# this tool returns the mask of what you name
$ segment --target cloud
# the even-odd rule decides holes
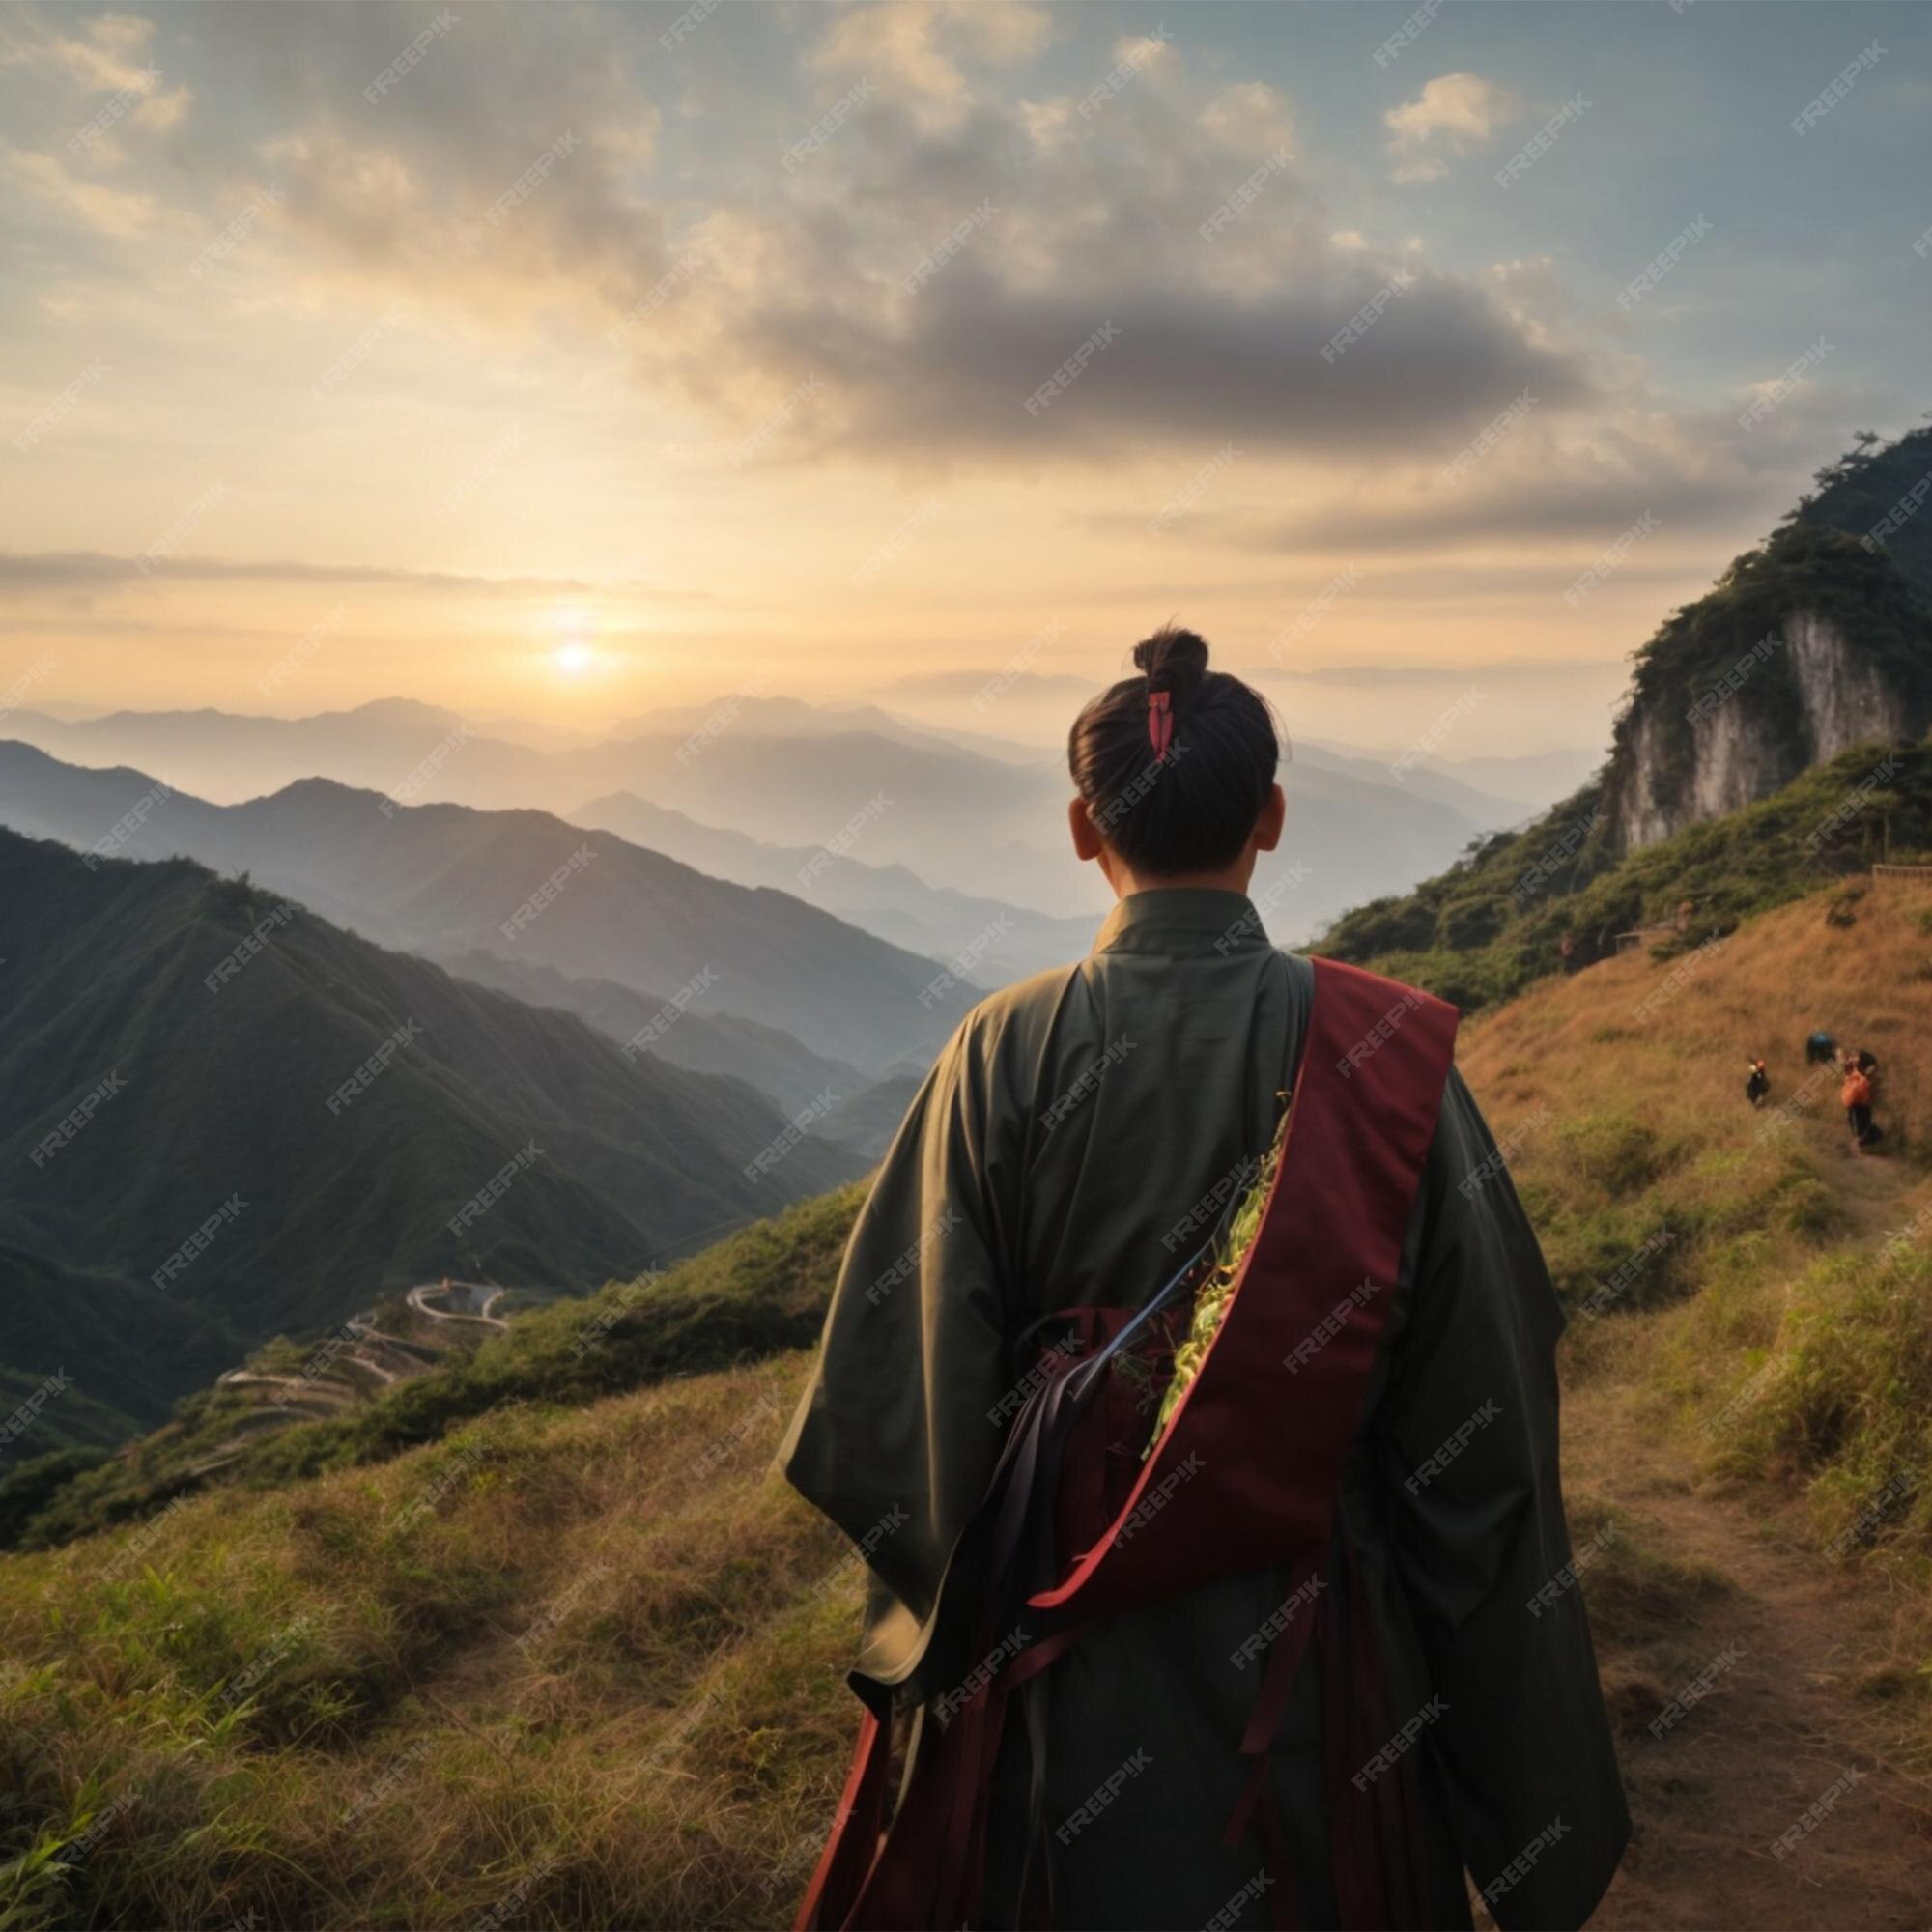
[[[1380,456],[1453,448],[1525,386],[1553,413],[1590,404],[1604,385],[1594,355],[1495,278],[1431,268],[1421,250],[1381,248],[1336,220],[1293,145],[1290,102],[1264,82],[1191,70],[1177,44],[1157,34],[1127,45],[1090,32],[1054,50],[1052,94],[1010,71],[1038,56],[1058,23],[1035,6],[917,0],[836,12],[771,85],[783,112],[765,154],[739,155],[701,197],[658,172],[659,111],[639,81],[651,59],[620,10],[486,10],[462,16],[389,91],[364,93],[404,44],[386,9],[245,13],[206,43],[199,97],[249,101],[247,124],[211,113],[175,131],[179,175],[194,185],[196,224],[277,188],[272,255],[227,257],[223,293],[246,300],[248,275],[272,276],[272,297],[310,304],[397,302],[519,345],[560,327],[604,360],[613,344],[639,390],[708,422],[769,467],[838,458],[894,465],[1103,463],[1238,441],[1263,453]],[[1433,81],[1399,139],[1459,143],[1504,109],[1505,91]],[[29,184],[99,228],[129,234],[156,215],[148,191],[74,182],[54,169]],[[726,8],[678,56],[691,70],[745,54]],[[788,170],[780,158],[864,78],[875,86]]]
[[[1313,263],[1307,280],[1249,301],[1214,301],[1148,273],[1100,288],[1022,291],[981,271],[960,276],[949,301],[904,327],[813,342],[811,359],[821,364],[841,352],[846,436],[871,450],[933,448],[1026,456],[1100,456],[1160,444],[1193,445],[1232,438],[1288,452],[1409,449],[1457,435],[1525,382],[1574,403],[1586,391],[1583,372],[1561,356],[1537,351],[1507,327],[1486,298],[1446,276],[1418,281],[1382,317],[1371,349],[1327,365],[1321,355],[1336,331],[1388,286],[1379,270],[1352,276]],[[1028,414],[1029,394],[1108,330],[1117,332],[1047,405],[1058,416]],[[777,353],[793,354],[811,319],[792,314]]]
[[[807,381],[822,385],[811,412],[770,451],[776,461],[842,450],[888,458],[1088,460],[1239,435],[1244,443],[1283,450],[1394,449],[1468,433],[1526,383],[1558,410],[1582,402],[1595,387],[1588,360],[1573,347],[1534,339],[1486,281],[1456,276],[1341,235],[1289,146],[1290,114],[1277,92],[1253,82],[1201,86],[1176,68],[1154,85],[1139,71],[1112,93],[974,103],[942,131],[884,94],[840,127],[783,198],[718,213],[692,241],[706,260],[636,351],[639,380],[754,423]],[[902,289],[905,273],[981,204],[990,217],[915,294]],[[1368,308],[1375,323],[1340,354],[1331,339]]]
[[[185,84],[163,92],[157,88],[152,89],[132,111],[130,118],[137,126],[158,132],[166,132],[178,127],[185,118],[192,101],[191,90]]]
[[[1128,46],[1093,33],[1054,51],[1059,94],[1030,90],[1014,71],[1042,53],[1057,23],[1037,6],[915,0],[832,14],[775,87],[795,117],[700,201],[657,175],[658,110],[639,79],[646,60],[616,10],[467,14],[374,102],[363,92],[401,46],[387,10],[296,10],[267,25],[245,16],[209,47],[221,71],[194,76],[201,95],[249,99],[257,127],[247,148],[192,150],[210,202],[233,208],[273,184],[276,291],[307,300],[397,301],[514,341],[559,322],[603,355],[614,340],[639,388],[710,421],[765,466],[844,457],[886,463],[1088,462],[1236,437],[1259,449],[1313,452],[1434,447],[1465,436],[1527,384],[1556,412],[1588,399],[1599,379],[1574,342],[1541,339],[1492,283],[1377,247],[1334,220],[1293,150],[1289,101],[1259,80],[1191,72],[1176,43],[1155,34]],[[742,55],[724,9],[678,57],[693,69]],[[787,172],[782,154],[865,78],[874,88]],[[567,132],[572,146],[499,220],[492,208]],[[1367,304],[1381,312],[1345,355],[1322,352]],[[1085,366],[1037,409],[1026,404],[1072,357]],[[130,224],[148,212],[133,204],[94,213]]]
[[[1501,128],[1524,113],[1523,103],[1512,90],[1470,72],[1461,71],[1431,78],[1416,99],[1387,111],[1382,119],[1390,131],[1391,178],[1400,183],[1433,181],[1447,172],[1442,149],[1461,156],[1488,143]]]
[[[209,556],[135,557],[92,551],[0,554],[0,582],[25,590],[86,590],[122,584],[164,582],[270,582],[379,586],[430,591],[457,590],[487,595],[586,595],[616,586],[573,577],[484,575],[367,565],[320,563],[292,559],[242,559]],[[673,596],[692,602],[701,593],[673,591],[654,582],[649,587],[654,598]]]
[[[1736,536],[1769,524],[1789,497],[1789,480],[1753,474],[1721,448],[1631,447],[1613,435],[1528,451],[1506,466],[1495,458],[1493,479],[1477,476],[1462,488],[1443,488],[1437,476],[1425,470],[1396,486],[1347,497],[1304,516],[1246,522],[1234,539],[1241,546],[1273,554],[1325,554],[1339,548],[1366,553],[1410,553],[1492,540],[1550,546],[1566,553],[1604,545],[1648,511],[1672,539],[1719,532]]]
[[[909,102],[921,125],[934,128],[954,126],[968,105],[971,90],[964,65],[972,60],[1006,67],[1030,60],[1044,47],[1052,32],[1046,9],[1021,0],[891,0],[883,4],[853,9],[836,17],[808,63],[817,72],[868,77]]]
[[[54,32],[29,14],[18,16],[5,52],[0,54],[0,66],[18,66],[61,75],[87,93],[150,93],[157,76],[143,59],[154,33],[154,22],[136,16],[106,12],[84,22],[78,35]]]
[[[46,203],[73,216],[85,229],[116,239],[128,239],[144,233],[156,224],[162,210],[154,196],[143,190],[125,189],[82,179],[52,155],[9,148],[3,151],[9,176]]]
[[[276,294],[367,300],[403,295],[509,335],[524,331],[542,308],[602,313],[615,291],[663,270],[662,208],[646,194],[663,118],[638,74],[662,50],[611,9],[450,9],[450,26],[416,45],[429,15],[386,7],[289,8],[269,14],[243,9],[197,44],[196,87],[204,101],[220,103],[172,152],[199,216],[239,207],[270,183],[284,189]]]

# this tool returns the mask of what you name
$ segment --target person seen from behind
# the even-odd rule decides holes
[[[1844,1076],[1840,1096],[1852,1137],[1852,1152],[1860,1155],[1877,1139],[1878,1133],[1873,1122],[1873,1089],[1870,1076],[1861,1065],[1857,1056],[1847,1052],[1841,1065]]]
[[[853,1689],[866,1708],[843,1798],[798,1918],[799,1927],[1470,1927],[1470,1886],[1504,1932],[1582,1926],[1620,1861],[1630,1824],[1604,1702],[1560,1490],[1555,1347],[1564,1316],[1504,1157],[1453,1062],[1454,1008],[1357,967],[1279,950],[1249,886],[1285,829],[1274,717],[1254,688],[1209,666],[1200,636],[1168,627],[1135,646],[1135,672],[1094,696],[1070,729],[1070,841],[1117,897],[1087,957],[991,994],[964,1019],[914,1099],[851,1235],[813,1372],[780,1459],[787,1479],[857,1544],[871,1581]]]

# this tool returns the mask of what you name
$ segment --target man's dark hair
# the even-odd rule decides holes
[[[1247,839],[1274,783],[1280,747],[1270,708],[1258,693],[1234,675],[1208,670],[1208,645],[1198,634],[1169,624],[1135,646],[1132,659],[1143,674],[1122,680],[1085,705],[1068,733],[1068,762],[1075,785],[1106,840],[1138,872],[1157,876],[1210,870],[1233,861]],[[1162,760],[1150,734],[1151,697],[1163,691],[1173,721],[1172,743]]]

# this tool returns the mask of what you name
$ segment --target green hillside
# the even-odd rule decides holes
[[[52,1443],[106,1446],[162,1416],[181,1390],[202,1387],[238,1361],[249,1347],[245,1335],[218,1313],[181,1306],[151,1285],[99,1269],[68,1266],[14,1238],[0,1238],[0,1417],[32,1395],[49,1375],[66,1371],[75,1381],[11,1453],[14,1462]],[[25,1227],[11,1208],[4,1214],[10,1228]],[[0,1483],[9,1464],[0,1452]]]
[[[1520,831],[1486,838],[1460,865],[1406,895],[1376,902],[1344,917],[1317,949],[1421,983],[1470,1010],[1509,998],[1537,979],[1565,969],[1562,943],[1573,942],[1569,965],[1577,969],[1614,952],[1618,933],[1672,923],[1686,900],[1692,908],[1683,945],[1732,929],[1740,920],[1867,868],[1874,861],[1932,857],[1932,745],[1858,749],[1809,772],[1757,806],[1698,825],[1623,858],[1615,855],[1595,817],[1600,790],[1594,783]]]
[[[279,1332],[317,1334],[393,1288],[447,1274],[581,1291],[857,1172],[855,1156],[808,1139],[755,1179],[744,1168],[787,1130],[784,1117],[748,1086],[624,1055],[572,1015],[527,1007],[361,940],[251,887],[185,863],[87,862],[68,849],[0,832],[0,897],[35,910],[0,967],[0,1167],[12,1176],[0,1219],[0,1357],[15,1383],[69,1370],[87,1404],[51,1403],[31,1437],[35,1450],[97,1436],[100,1409],[151,1426],[173,1398],[206,1382],[214,1351],[235,1355]]]
[[[1852,449],[1815,473],[1816,490],[1804,496],[1791,515],[1794,523],[1834,528],[1860,539],[1870,537],[1909,584],[1921,609],[1932,613],[1932,521],[1917,512],[1924,498],[1914,496],[1932,469],[1932,426],[1914,431],[1890,441],[1869,432],[1859,435]]]

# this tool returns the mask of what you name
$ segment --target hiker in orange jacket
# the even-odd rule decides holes
[[[1877,1137],[1872,1119],[1872,1083],[1853,1055],[1847,1054],[1842,1063],[1844,1077],[1840,1097],[1853,1137],[1853,1152],[1858,1155]]]

